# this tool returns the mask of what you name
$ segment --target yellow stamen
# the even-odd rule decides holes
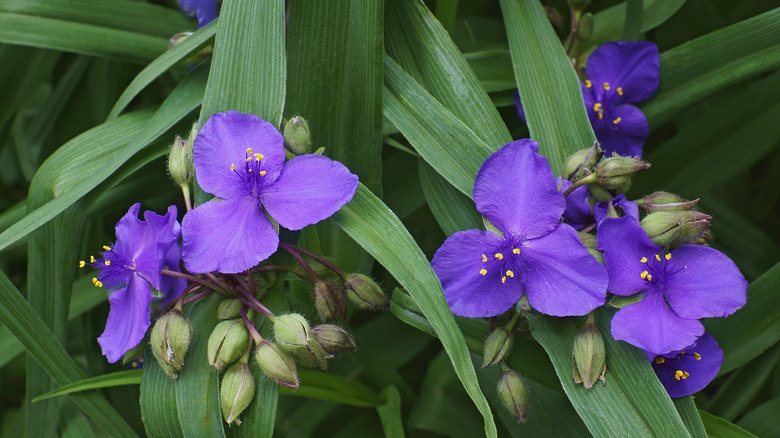
[[[660,257],[657,253],[655,256],[655,259],[658,261],[660,261]]]
[[[657,356],[654,360],[655,363],[658,364],[663,364],[665,362],[665,358],[662,356]]]
[[[645,263],[647,262],[647,258],[646,257],[642,257],[640,260],[641,263]]]
[[[694,351],[694,356],[696,360],[701,360],[701,355],[699,353],[695,352]]]
[[[231,164],[231,171],[235,171],[235,164]]]
[[[95,261],[95,260],[94,256],[90,256],[90,263],[94,263]]]
[[[500,260],[504,259],[503,258],[503,255],[501,253],[497,253],[496,255],[495,253],[495,258],[499,259]]]
[[[483,262],[487,262],[487,258],[485,254],[482,255],[482,260]]]
[[[108,266],[111,264],[110,260],[105,260],[104,263],[107,267]]]
[[[622,119],[621,117],[617,117],[617,118],[613,120],[613,124],[617,125],[618,124],[620,123]]]
[[[260,176],[264,176],[266,175],[266,171],[260,171],[259,174],[260,172]]]
[[[604,90],[606,91],[610,90],[610,86],[608,82],[604,82],[603,85]]]
[[[586,87],[586,88],[590,88],[592,85],[591,81],[586,79],[584,82]]]
[[[623,94],[623,92],[622,87],[618,87],[616,91],[617,91],[618,95],[622,96]]]
[[[252,161],[252,157],[247,157],[246,160],[246,162],[248,162]]]
[[[515,254],[520,254],[520,250],[516,248],[511,251]]]
[[[252,172],[252,169],[250,168],[249,167],[248,172]]]
[[[679,381],[683,376],[684,372],[681,370],[677,370],[675,373],[675,379]]]
[[[653,275],[649,274],[647,276],[647,281],[651,281],[652,280],[652,276]]]
[[[103,249],[107,251],[111,250],[112,249],[108,246],[105,245],[101,247],[103,248]]]
[[[92,283],[95,284],[98,282],[97,278],[95,277],[92,278]]]
[[[252,154],[253,152],[252,153],[252,148],[250,147],[251,148],[247,148],[246,151],[247,154]]]
[[[514,275],[513,271],[509,270],[507,270],[506,273],[507,276],[513,278],[514,276]]]
[[[687,379],[687,376],[688,378],[690,374],[687,372],[683,372],[682,379]]]
[[[686,353],[685,350],[681,350],[683,351],[679,351],[681,352],[678,354],[683,355]]]
[[[600,103],[595,103],[593,107],[594,111],[598,111],[597,112],[601,111],[602,104]]]
[[[501,280],[502,284],[505,284],[506,280],[506,279],[505,275]]]
[[[648,271],[644,271],[640,273],[640,277],[643,279],[646,279],[648,275]]]
[[[98,280],[95,284],[96,287],[102,287],[103,285],[103,283],[99,281]]]
[[[259,153],[257,153],[253,154],[253,155],[257,161],[261,161],[264,157],[265,156]]]
[[[79,268],[83,268],[85,265],[86,264],[85,261],[81,260],[83,261],[79,261]]]
[[[486,276],[487,270],[483,269],[482,269],[478,272],[480,272],[480,274],[484,276],[485,274]]]
[[[603,113],[599,112],[598,115],[599,120],[603,119],[604,116]]]
[[[672,257],[672,255],[670,254],[666,254],[665,257],[666,260],[670,260]]]

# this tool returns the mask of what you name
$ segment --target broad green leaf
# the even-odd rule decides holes
[[[147,349],[144,359],[144,371],[140,393],[140,401],[141,414],[146,433],[151,438],[180,438],[184,437],[177,410],[176,397],[176,382],[167,376],[158,364],[150,349]],[[187,357],[184,362],[193,361],[193,357]]]
[[[635,41],[639,39],[642,25],[643,6],[644,0],[626,0],[626,11],[622,34],[621,41]]]
[[[609,41],[614,41],[620,38],[621,32],[624,27],[624,20],[626,16],[627,2],[621,2],[616,5],[598,12],[594,16],[594,29],[593,34],[587,42],[587,46],[597,46]],[[649,31],[663,23],[685,4],[686,0],[644,0],[643,3],[642,19],[640,31],[645,32]]]
[[[376,408],[383,426],[385,437],[392,438],[402,438],[405,436],[404,431],[404,423],[402,419],[401,402],[401,397],[397,389],[393,386],[388,386],[383,390],[381,396],[386,402]]]
[[[733,424],[723,419],[708,413],[707,411],[700,410],[700,414],[704,425],[706,429],[708,437],[713,438],[756,438],[756,436]]]
[[[401,223],[387,207],[367,189],[361,184],[351,202],[334,215],[334,220],[373,257],[387,269],[412,296],[438,335],[464,387],[482,414],[485,422],[485,433],[490,437],[496,436],[496,430],[490,409],[478,385],[465,342],[444,299],[441,286],[424,255]]]
[[[707,438],[707,433],[703,424],[701,417],[694,401],[694,396],[687,396],[685,397],[672,399],[673,402],[683,422],[687,428],[692,438]]]
[[[0,62],[4,65],[11,65],[15,67],[0,69],[0,93],[3,97],[4,102],[0,109],[0,134],[22,104],[45,79],[50,73],[61,54],[52,51],[4,44],[0,48]]]
[[[378,407],[382,405],[384,400],[371,388],[355,380],[345,378],[337,375],[311,370],[300,369],[298,373],[301,383],[298,389],[293,390],[280,386],[280,394],[325,400],[348,405],[362,407]]]
[[[780,436],[780,422],[766,420],[776,417],[776,413],[780,411],[780,398],[776,397],[763,403],[743,416],[737,423],[739,427],[760,437],[767,437]]]
[[[94,389],[126,385],[140,385],[143,374],[143,370],[130,370],[128,371],[121,371],[94,377],[71,383],[63,386],[54,391],[47,393],[32,400],[33,403],[48,398]]]
[[[458,231],[463,231],[467,229],[482,229],[482,216],[476,211],[473,201],[459,192],[428,165],[421,160],[418,165],[422,187],[430,209],[442,230],[448,236]]]

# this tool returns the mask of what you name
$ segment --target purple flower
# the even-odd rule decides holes
[[[728,316],[746,303],[747,282],[734,264],[727,256],[709,247],[688,244],[679,246],[668,252],[651,242],[636,218],[628,216],[620,218],[607,218],[598,227],[598,248],[604,252],[604,261],[609,277],[609,291],[615,295],[626,296],[641,293],[643,300],[622,308],[614,315],[611,325],[613,339],[622,340],[656,355],[683,349],[693,343],[705,332],[699,318]]]
[[[217,0],[180,0],[179,3],[181,9],[190,16],[195,15],[198,21],[199,27],[203,27],[212,21],[217,17],[218,13]]]
[[[576,229],[579,229],[594,222],[592,207],[587,198],[593,198],[586,184],[577,188],[565,198],[566,206],[563,215],[563,219],[570,225]],[[561,194],[574,184],[569,181],[557,176],[556,183],[559,187]]]
[[[109,362],[116,362],[129,350],[136,346],[143,338],[150,324],[150,313],[149,304],[153,298],[152,289],[163,290],[161,270],[164,266],[166,254],[179,238],[181,229],[180,225],[176,219],[177,211],[176,206],[170,206],[166,215],[161,216],[149,211],[144,212],[144,222],[138,219],[140,203],[134,204],[116,225],[116,243],[111,247],[103,247],[102,258],[91,261],[90,265],[100,271],[93,281],[97,286],[103,286],[112,293],[109,297],[110,309],[105,330],[97,340]]]
[[[286,162],[282,136],[272,124],[253,115],[231,111],[215,114],[206,122],[194,141],[193,150],[197,181],[204,190],[223,200],[204,203],[186,214],[183,220],[183,258],[187,269],[195,274],[217,270],[224,273],[238,273],[251,268],[274,253],[278,249],[279,240],[275,227],[269,220],[266,213],[282,226],[292,230],[297,230],[329,217],[352,199],[358,185],[358,178],[342,164],[318,155],[298,156]]]
[[[564,197],[557,189],[553,175],[546,158],[538,154],[538,143],[527,139],[522,139],[504,146],[485,161],[476,178],[473,195],[477,208],[504,236],[488,231],[470,230],[452,234],[433,257],[432,266],[441,281],[447,301],[453,313],[469,317],[485,317],[498,315],[510,309],[525,293],[530,303],[537,311],[553,316],[583,315],[604,303],[607,280],[605,270],[587,251],[573,228],[560,222],[565,206]]]
[[[607,202],[602,202],[596,203],[593,210],[596,224],[601,224],[603,220],[607,218],[607,214],[610,202],[616,210],[624,216],[628,216],[639,219],[639,211],[638,204],[633,201],[627,200],[623,194],[621,194]]]
[[[697,392],[704,388],[718,374],[724,358],[722,351],[713,337],[708,333],[704,333],[695,343],[681,350],[662,355],[656,355],[646,351],[647,357],[660,381],[666,389],[670,396],[674,398],[683,397]]]
[[[660,74],[660,57],[656,46],[649,42],[608,42],[596,49],[588,58],[586,69],[587,79],[581,84],[585,106],[596,136],[606,156],[611,156],[614,151],[622,156],[641,156],[643,143],[649,134],[649,126],[643,113],[636,107],[630,104],[649,99],[658,90]],[[515,102],[519,116],[525,121],[525,115],[520,101],[519,94],[515,93]]]

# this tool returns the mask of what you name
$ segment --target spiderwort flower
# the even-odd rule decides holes
[[[601,224],[603,220],[607,218],[608,209],[610,204],[620,213],[624,216],[628,216],[639,219],[639,208],[636,202],[627,200],[623,194],[621,194],[607,202],[600,202],[595,204],[593,209],[595,221],[597,224]]]
[[[217,0],[180,0],[179,3],[180,8],[189,16],[196,16],[198,23],[200,29],[215,19],[218,14]]]
[[[667,391],[670,397],[674,398],[683,397],[698,392],[709,384],[716,376],[722,364],[724,356],[715,339],[708,333],[704,333],[695,343],[681,350],[661,355],[646,352],[647,357],[659,379]]]
[[[470,317],[484,317],[498,315],[510,309],[525,293],[531,306],[541,313],[557,316],[583,315],[604,303],[607,280],[605,269],[586,251],[573,227],[559,223],[565,207],[564,197],[558,190],[547,160],[538,153],[538,143],[527,139],[522,139],[504,146],[485,161],[476,178],[473,195],[477,208],[504,236],[489,231],[469,230],[452,234],[433,257],[432,266],[441,281],[447,301],[454,314]]]
[[[186,214],[183,221],[183,257],[186,269],[196,274],[217,270],[224,273],[237,273],[251,268],[275,252],[279,243],[278,235],[264,211],[282,226],[291,230],[297,230],[327,218],[352,199],[358,185],[358,178],[342,164],[318,155],[301,155],[286,162],[282,136],[272,124],[253,115],[231,111],[215,114],[206,122],[194,141],[193,151],[197,180],[203,190],[224,200],[204,203]]]
[[[176,218],[177,210],[175,206],[170,206],[166,215],[161,216],[149,211],[144,212],[144,222],[138,219],[140,203],[134,204],[116,225],[116,243],[111,247],[105,245],[100,259],[92,259],[89,263],[81,262],[79,266],[90,265],[100,271],[93,281],[96,286],[102,286],[113,293],[109,296],[110,309],[105,330],[98,339],[104,354],[111,363],[121,359],[125,353],[137,345],[143,338],[151,322],[149,304],[153,298],[152,289],[158,290],[162,289],[161,270],[165,263],[165,256],[179,238],[181,228]],[[174,282],[170,287],[176,287]]]
[[[641,293],[643,300],[622,308],[614,315],[611,324],[611,332],[614,339],[624,341],[657,355],[683,349],[692,344],[705,332],[699,318],[728,316],[746,303],[747,283],[735,264],[725,255],[709,247],[688,244],[679,246],[668,252],[651,242],[635,217],[626,216],[621,218],[607,218],[598,227],[598,248],[603,251],[605,264],[609,277],[609,291],[615,295],[626,296]]]
[[[579,229],[594,222],[592,207],[588,200],[592,196],[586,184],[577,188],[573,191],[565,198],[566,206],[563,215],[563,219],[570,225],[576,229]],[[569,181],[558,176],[556,183],[559,187],[561,194],[574,184]]]

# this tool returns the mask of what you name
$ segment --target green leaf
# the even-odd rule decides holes
[[[594,14],[594,29],[592,37],[586,42],[587,46],[597,46],[609,41],[614,41],[619,39],[626,15],[627,3],[623,2]],[[643,0],[642,23],[640,29],[641,32],[646,32],[658,26],[664,22],[685,4],[686,0]]]
[[[165,374],[158,364],[150,349],[147,349],[144,359],[145,367],[140,389],[140,400],[141,416],[147,435],[151,438],[180,438],[184,437],[177,410],[176,395],[176,382]],[[192,357],[187,358],[192,362]]]
[[[716,416],[712,415],[705,411],[699,410],[704,425],[706,429],[708,437],[713,438],[756,438],[756,436],[733,424]]]
[[[477,211],[472,200],[460,193],[429,166],[422,161],[419,161],[419,170],[420,180],[427,203],[442,230],[448,236],[458,231],[469,229],[482,229],[482,217]]]
[[[126,385],[140,385],[143,374],[143,370],[130,370],[128,371],[121,371],[85,379],[65,385],[56,390],[35,398],[31,401],[34,403],[40,400],[63,395],[94,389]]]
[[[298,389],[293,390],[280,386],[280,394],[331,401],[352,406],[365,407],[380,407],[384,401],[376,392],[369,387],[355,380],[332,374],[310,370],[300,369],[298,373],[301,384]]]
[[[707,434],[698,410],[696,407],[693,396],[687,396],[685,397],[672,399],[673,402],[680,416],[688,430],[692,438],[707,438]]]
[[[402,438],[405,436],[401,408],[401,397],[397,389],[393,386],[388,386],[383,390],[381,396],[387,401],[376,408],[383,426],[385,437],[392,438]]]
[[[738,426],[760,437],[769,437],[780,436],[780,423],[773,421],[767,421],[767,419],[776,417],[776,413],[780,411],[780,398],[776,397],[763,403],[743,416],[737,423]]]

